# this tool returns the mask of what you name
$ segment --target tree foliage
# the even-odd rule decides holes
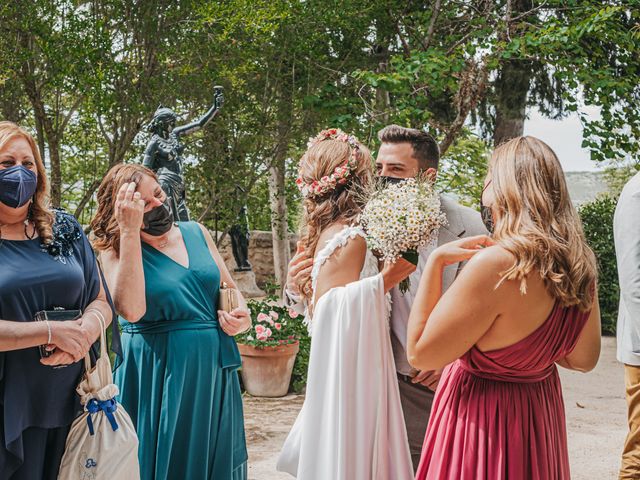
[[[388,69],[382,72],[374,70],[361,71],[357,75],[373,88],[382,88],[390,93],[391,102],[387,105],[387,117],[404,124],[421,125],[441,135],[441,148],[444,152],[470,119],[480,123],[487,138],[491,138],[495,125],[497,108],[523,93],[527,106],[534,106],[551,118],[561,118],[572,112],[578,112],[585,127],[583,146],[590,148],[594,160],[601,160],[640,156],[638,141],[640,114],[636,106],[640,100],[640,30],[638,26],[640,11],[637,0],[600,2],[556,0],[543,2],[510,1],[454,2],[433,2],[428,6],[408,1],[395,17],[399,41],[390,51]],[[528,75],[524,82],[512,82],[504,88],[502,77],[515,63]],[[601,118],[591,119],[586,115],[584,106],[598,106]],[[379,109],[373,111],[370,118],[375,119]]]
[[[86,223],[95,208],[93,193],[106,170],[118,162],[139,161],[149,134],[143,129],[159,103],[173,107],[183,123],[199,116],[212,102],[212,86],[224,85],[227,99],[221,115],[203,131],[186,139],[188,204],[194,217],[223,233],[234,222],[241,203],[248,203],[251,227],[266,229],[273,225],[268,176],[284,175],[286,182],[275,193],[287,199],[286,215],[291,229],[296,222],[298,196],[293,185],[297,160],[305,148],[307,138],[326,126],[336,126],[355,133],[375,151],[379,127],[392,122],[429,130],[438,137],[444,154],[440,184],[473,206],[479,195],[487,150],[500,117],[515,120],[523,102],[556,119],[575,111],[582,115],[585,128],[584,145],[590,148],[594,159],[638,158],[639,48],[637,1],[530,1],[430,2],[365,0],[336,2],[271,0],[194,0],[141,2],[134,0],[37,0],[0,3],[0,114],[34,129],[51,171],[54,203],[62,203]],[[584,105],[598,105],[602,116],[594,121],[584,115]]]

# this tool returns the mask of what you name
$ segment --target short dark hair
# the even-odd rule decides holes
[[[410,143],[413,149],[413,156],[417,160],[421,170],[426,170],[430,168],[438,168],[440,155],[438,145],[434,138],[428,133],[424,131],[416,129],[402,127],[398,125],[388,125],[378,132],[378,137],[381,142],[386,143]]]

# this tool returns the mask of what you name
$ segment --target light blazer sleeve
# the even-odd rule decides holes
[[[620,302],[617,329],[618,360],[627,364],[640,366],[640,176],[636,175],[625,187],[620,197],[614,218],[614,237],[618,269],[620,292]]]

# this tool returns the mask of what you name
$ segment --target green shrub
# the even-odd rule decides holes
[[[583,224],[587,241],[595,253],[598,260],[599,272],[599,287],[598,292],[602,323],[602,333],[608,335],[614,335],[616,330],[619,296],[619,286],[613,232],[613,219],[617,202],[617,198],[609,196],[603,196],[580,207],[579,211]]]

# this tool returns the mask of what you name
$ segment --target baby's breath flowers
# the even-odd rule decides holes
[[[369,194],[369,198],[360,218],[360,222],[366,233],[368,246],[384,261],[395,262],[400,256],[417,265],[418,258],[417,250],[435,240],[440,227],[446,224],[446,218],[441,209],[440,199],[431,180],[424,178],[415,179],[411,178],[398,183],[386,185],[378,183]],[[409,289],[409,280],[407,279],[400,284],[400,288],[403,293]]]

